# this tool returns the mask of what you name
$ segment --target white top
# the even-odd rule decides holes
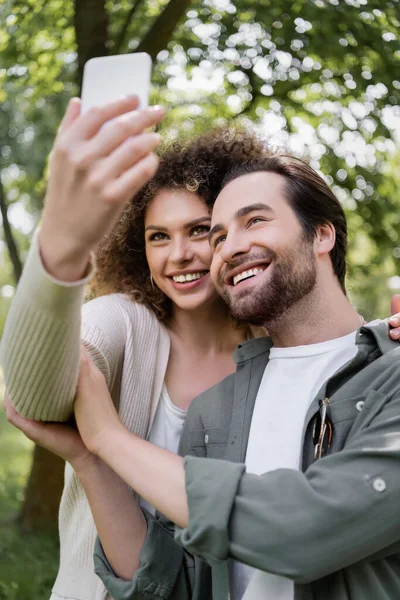
[[[17,291],[8,314],[1,345],[1,359],[6,387],[10,398],[19,413],[31,419],[55,421],[64,421],[71,415],[79,369],[80,345],[83,339],[91,357],[104,375],[113,400],[118,407],[121,420],[128,430],[142,437],[147,437],[159,400],[167,366],[170,342],[168,333],[152,311],[121,294],[113,294],[98,298],[82,306],[86,279],[70,284],[57,281],[46,272],[41,261],[35,236]],[[59,511],[60,567],[53,591],[61,597],[79,600],[104,600],[106,593],[104,586],[94,572],[93,553],[96,531],[84,491],[72,468],[67,462],[64,488]]]
[[[271,347],[270,356],[257,396],[251,424],[246,456],[246,472],[259,475],[280,468],[299,469],[300,463],[303,425],[310,404],[325,381],[356,355],[356,331],[343,337],[317,344],[285,348]],[[294,600],[294,583],[289,579],[253,569],[241,563],[235,562],[232,571],[233,600]]]
[[[149,435],[147,439],[155,445],[168,450],[174,453],[178,452],[180,438],[187,412],[187,411],[180,408],[175,405],[170,398],[165,383],[163,384],[160,398]],[[155,511],[154,507],[141,497],[138,503],[154,515]]]

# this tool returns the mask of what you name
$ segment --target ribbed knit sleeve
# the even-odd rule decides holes
[[[72,284],[57,281],[46,272],[41,261],[37,240],[35,235],[21,279],[7,317],[1,345],[1,360],[7,392],[17,411],[26,417],[38,420],[55,421],[66,421],[71,416],[79,369],[81,334],[81,311],[85,285],[90,276]],[[107,333],[97,329],[92,323],[97,318],[93,316],[86,325],[83,339],[93,359],[110,382],[110,354],[114,349],[106,341]],[[124,340],[119,339],[120,344],[123,352]],[[85,313],[90,316],[90,309]],[[111,363],[115,362],[111,355]]]

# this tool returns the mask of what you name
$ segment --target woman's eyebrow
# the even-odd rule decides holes
[[[192,227],[204,222],[210,222],[211,220],[211,216],[206,216],[200,217],[193,220],[185,224],[184,223],[184,228],[187,229],[192,228]],[[154,230],[158,231],[167,232],[168,228],[164,226],[150,225],[149,225],[145,228],[145,232],[149,230]]]
[[[149,230],[163,231],[164,232],[168,231],[168,228],[167,228],[163,226],[152,225],[149,225],[145,228],[145,232]]]
[[[211,216],[209,215],[201,217],[200,217],[193,220],[184,225],[185,228],[190,228],[204,222],[210,222],[211,220]]]

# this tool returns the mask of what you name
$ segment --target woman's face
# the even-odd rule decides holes
[[[208,208],[199,195],[185,190],[165,190],[160,191],[149,204],[145,216],[145,244],[147,261],[155,283],[165,295],[169,297],[176,306],[186,310],[193,310],[215,299],[217,294],[210,278],[209,271],[212,255],[208,240],[211,218]]]

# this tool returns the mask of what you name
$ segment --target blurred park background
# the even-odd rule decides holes
[[[391,294],[400,291],[400,0],[369,0],[135,0],[0,0],[0,205],[2,221],[0,236],[0,332],[20,274],[33,230],[38,223],[46,189],[46,166],[54,135],[69,98],[80,93],[83,65],[90,57],[146,50],[154,60],[152,102],[166,105],[169,113],[160,130],[166,137],[192,136],[214,125],[240,124],[255,128],[272,143],[308,160],[315,169],[320,169],[347,211],[350,240],[348,288],[352,300],[365,318],[388,316]],[[48,597],[57,566],[56,520],[63,465],[30,443],[7,423],[1,410],[0,419],[0,600],[41,600]]]

